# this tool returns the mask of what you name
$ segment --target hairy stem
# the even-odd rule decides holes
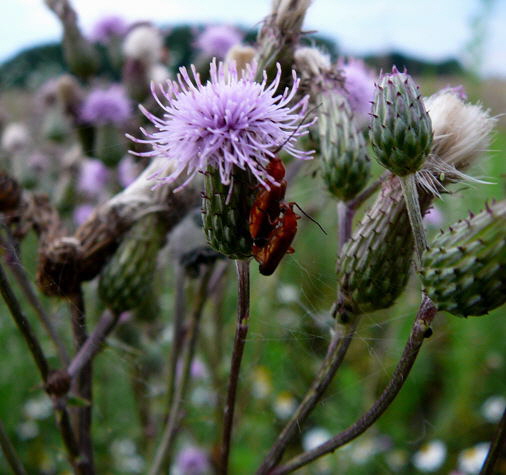
[[[407,211],[413,234],[416,254],[416,265],[418,270],[420,270],[422,266],[422,256],[428,246],[423,225],[422,216],[416,185],[415,174],[410,174],[406,176],[399,177],[406,204]]]
[[[271,471],[269,475],[280,475],[292,472],[299,468],[324,455],[331,452],[355,439],[373,425],[391,404],[404,384],[414,363],[425,338],[429,336],[430,326],[437,312],[437,308],[428,297],[424,296],[411,331],[408,341],[404,349],[400,360],[386,388],[369,410],[348,428],[319,446],[303,453]]]
[[[69,356],[66,347],[54,328],[48,315],[45,311],[43,306],[40,300],[37,296],[28,278],[20,261],[10,230],[9,230],[2,221],[1,225],[6,235],[6,239],[0,238],[0,245],[6,249],[8,254],[6,258],[6,262],[27,300],[33,308],[41,323],[55,347],[61,364],[65,367],[69,361]]]
[[[14,446],[10,440],[0,419],[0,446],[7,462],[12,471],[16,475],[26,475],[27,473],[20,459],[17,454]]]
[[[228,474],[228,465],[235,407],[240,369],[248,330],[248,326],[250,295],[250,287],[249,264],[249,260],[236,260],[236,266],[238,285],[238,293],[236,330],[234,340],[230,371],[227,395],[224,412],[222,439],[220,458],[220,473],[224,475]]]
[[[202,277],[196,298],[194,308],[191,314],[184,344],[182,349],[183,353],[181,357],[182,367],[176,369],[176,384],[169,413],[168,420],[164,430],[160,444],[156,452],[154,461],[149,471],[149,475],[157,475],[160,473],[167,473],[164,467],[170,464],[170,455],[174,443],[177,430],[182,418],[182,408],[184,400],[188,392],[190,379],[191,367],[195,351],[203,308],[208,296],[208,285],[212,270],[212,266],[209,266]]]
[[[347,321],[336,325],[336,329],[333,335],[328,348],[326,356],[317,375],[314,380],[304,398],[280,434],[268,453],[257,472],[258,475],[270,473],[271,469],[279,462],[289,442],[300,429],[300,427],[314,408],[329,385],[342,362],[352,340],[360,317],[354,317],[350,319],[341,319]]]
[[[493,475],[499,472],[495,472],[496,464],[499,460],[506,452],[506,407],[499,423],[485,461],[482,468],[481,467],[480,475]]]
[[[82,367],[80,372],[73,384],[73,388],[76,394],[87,402],[85,407],[81,407],[77,409],[77,424],[76,429],[82,462],[86,475],[94,475],[95,473],[93,458],[93,448],[91,436],[92,408],[92,363],[90,359]],[[83,348],[88,338],[86,327],[86,323],[84,301],[81,289],[79,289],[78,293],[70,299],[70,304],[74,342],[77,353]]]

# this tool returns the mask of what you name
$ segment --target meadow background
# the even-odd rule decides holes
[[[458,319],[441,311],[433,324],[434,335],[426,342],[401,393],[379,422],[358,440],[299,472],[310,474],[346,474],[475,473],[461,471],[464,451],[471,459],[473,447],[490,440],[506,394],[506,309],[502,307],[481,318]],[[287,412],[305,392],[324,354],[329,337],[324,324],[335,295],[336,216],[334,203],[322,186],[316,164],[308,163],[288,191],[286,199],[297,202],[328,231],[326,236],[310,220],[301,220],[293,255],[287,256],[274,276],[264,278],[253,268],[250,329],[244,358],[231,463],[233,474],[249,474],[257,466],[286,419]],[[96,360],[93,434],[99,474],[143,473],[155,441],[140,428],[146,410],[161,412],[176,284],[169,250],[160,253],[160,269],[154,283],[160,294],[160,311],[143,319],[137,316],[117,328]],[[365,316],[342,368],[288,452],[297,454],[310,437],[325,437],[348,426],[373,402],[388,380],[403,347],[419,303],[419,281],[413,276],[407,290],[392,308]],[[506,199],[506,79],[479,76],[477,69],[453,59],[436,63],[397,52],[365,57],[370,68],[387,70],[392,64],[407,66],[421,86],[423,95],[429,95],[447,85],[464,85],[471,102],[480,102],[499,117],[490,150],[471,172],[491,183],[456,187],[451,195],[435,201],[439,219],[427,223],[430,236],[470,212],[479,212],[487,200]],[[42,389],[25,344],[0,302],[0,417],[30,474],[67,474],[68,467],[49,401]],[[235,310],[235,286],[232,268],[222,297],[205,306],[202,337],[196,353],[201,368],[195,372],[177,450],[194,445],[210,452],[216,441],[216,394],[224,389],[233,335]],[[35,139],[45,153],[73,142],[72,132],[56,145],[47,146],[42,128],[33,124],[34,98],[45,81],[66,71],[60,45],[53,43],[24,50],[0,66],[0,106],[3,126],[10,122],[25,122],[34,127]],[[165,43],[170,53],[169,67],[173,74],[181,64],[190,64],[198,54],[194,49],[194,34],[205,26],[201,25],[172,25],[166,30]],[[41,297],[66,341],[71,342],[66,302]],[[446,453],[437,468],[426,471],[416,457],[428,452],[434,440],[443,443]],[[23,265],[33,277],[36,265],[36,239],[31,233],[22,244]],[[85,284],[90,327],[95,323],[103,307],[96,297],[96,281]],[[35,173],[24,175],[24,187],[51,192],[55,177],[42,177]],[[318,34],[309,36],[309,43],[322,44],[334,57],[345,53],[333,39]],[[100,73],[106,82],[117,78],[101,52],[103,61]],[[44,333],[34,324],[48,354],[54,361],[56,356]],[[222,319],[222,335],[212,333],[212,319]],[[71,227],[74,209],[60,209]],[[9,471],[0,453],[0,474]],[[246,31],[246,41],[254,41],[255,30]],[[24,307],[31,321],[37,322],[29,306]],[[107,193],[118,192],[118,184],[110,184]],[[195,292],[195,283],[189,280],[187,292]],[[382,170],[373,162],[374,175],[378,177]],[[469,37],[480,43],[471,26]]]

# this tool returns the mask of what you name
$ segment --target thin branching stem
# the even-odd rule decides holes
[[[73,381],[73,389],[77,395],[86,401],[86,406],[77,408],[77,422],[76,431],[78,435],[78,443],[80,450],[81,462],[84,468],[86,475],[95,475],[93,456],[93,447],[91,435],[92,411],[92,362],[90,358],[82,367],[77,378]],[[85,307],[81,288],[71,297],[69,302],[70,306],[72,322],[72,327],[76,352],[78,353],[85,344],[88,338],[86,327]]]
[[[355,213],[355,209],[349,205],[349,202],[338,201],[337,206],[338,228],[338,254],[339,256],[344,245],[350,238],[352,234],[352,228],[353,220]]]
[[[162,438],[155,455],[154,461],[149,471],[149,475],[157,475],[161,473],[167,473],[166,467],[170,464],[170,458],[177,431],[182,419],[182,408],[185,397],[188,393],[192,363],[195,351],[203,309],[208,297],[208,285],[212,270],[212,266],[208,266],[205,270],[200,282],[199,288],[195,300],[194,307],[189,320],[189,324],[185,334],[185,341],[182,346],[181,367],[176,368],[176,381],[174,392],[167,422],[163,433]]]
[[[41,346],[33,330],[29,321],[24,314],[18,301],[8,281],[2,266],[0,264],[0,291],[5,301],[16,324],[27,344],[41,376],[44,386],[46,385],[50,371],[48,363]],[[73,430],[71,426],[69,415],[63,399],[53,399],[54,406],[56,411],[56,417],[63,441],[69,457],[69,461],[74,468],[75,472],[80,475],[86,475],[86,472],[82,470],[78,460],[79,456],[79,451]]]
[[[349,319],[341,319],[341,323],[336,323],[336,328],[328,347],[326,356],[322,364],[318,373],[302,401],[287,423],[268,453],[257,472],[258,475],[270,473],[270,471],[280,460],[289,442],[299,431],[301,426],[315,407],[329,385],[341,364],[352,340],[360,317],[354,317]]]
[[[355,439],[375,423],[395,399],[407,378],[422,345],[426,337],[430,336],[430,326],[437,312],[437,308],[428,297],[424,296],[409,337],[399,362],[386,388],[370,409],[353,424],[342,432],[315,448],[305,452],[269,472],[270,475],[280,475],[292,472],[320,457],[331,452]]]
[[[111,313],[110,311],[105,311],[91,334],[80,348],[78,352],[69,365],[67,371],[70,377],[74,378],[78,376],[83,367],[87,365],[100,350],[104,341],[114,328],[119,320],[119,315]]]
[[[499,473],[496,469],[496,464],[506,452],[506,408],[505,408],[501,419],[499,423],[482,468],[479,475],[494,475],[495,473]]]
[[[384,173],[376,180],[372,183],[360,193],[353,199],[348,202],[348,206],[353,209],[357,210],[378,190],[381,186],[383,182],[387,179],[390,174],[388,173]]]
[[[7,255],[6,262],[10,269],[20,288],[23,292],[27,300],[33,308],[41,323],[55,347],[61,364],[65,367],[69,361],[69,356],[66,348],[62,340],[57,333],[51,321],[27,276],[19,257],[10,231],[0,219],[0,224],[6,234],[6,239],[0,238],[0,246],[4,247],[7,251]]]
[[[14,446],[10,440],[4,428],[2,421],[0,419],[0,446],[7,462],[12,471],[16,475],[26,475],[27,473],[22,462],[18,456]]]
[[[224,475],[228,474],[228,465],[236,399],[241,365],[248,329],[249,310],[250,298],[250,285],[249,264],[249,260],[236,260],[236,266],[238,285],[238,293],[236,329],[234,340],[228,386],[224,412],[222,440],[220,458],[220,473]]]

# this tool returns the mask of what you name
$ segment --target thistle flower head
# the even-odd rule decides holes
[[[138,60],[147,65],[151,65],[157,63],[160,59],[162,55],[163,45],[163,40],[160,31],[153,26],[144,24],[132,29],[127,35],[123,44],[123,52],[126,58],[131,59]]]
[[[125,122],[131,116],[131,104],[123,88],[119,86],[112,86],[107,89],[96,89],[91,92],[83,103],[80,114],[83,121],[99,125],[111,123],[119,125]]]
[[[209,58],[216,57],[222,59],[224,58],[231,47],[241,42],[243,37],[242,33],[235,28],[229,25],[210,25],[204,29],[197,38],[195,45],[197,49],[198,49]]]
[[[89,38],[94,42],[105,44],[115,37],[122,37],[127,31],[128,27],[124,19],[116,15],[109,15],[101,18],[94,24]]]
[[[164,156],[176,163],[174,170],[167,177],[159,178],[161,182],[171,183],[184,173],[189,177],[180,188],[190,181],[197,172],[213,167],[219,171],[221,181],[225,185],[231,184],[234,167],[248,171],[265,187],[277,184],[274,178],[267,173],[266,168],[271,158],[282,148],[297,159],[310,159],[312,152],[298,150],[295,143],[298,137],[306,134],[310,124],[301,124],[307,105],[305,98],[293,105],[291,103],[300,81],[294,74],[292,89],[287,89],[282,95],[274,95],[279,83],[281,72],[279,67],[274,81],[268,85],[266,75],[261,83],[254,82],[256,67],[248,67],[240,77],[234,65],[226,66],[213,60],[210,69],[210,80],[203,85],[196,70],[192,67],[193,80],[185,68],[181,68],[177,81],[168,81],[165,86],[152,86],[153,95],[164,112],[163,118],[156,117],[141,106],[142,111],[157,129],[151,133],[141,129],[147,138],[143,140],[128,137],[135,141],[152,145],[153,150],[139,156]]]
[[[105,165],[99,160],[86,159],[82,162],[77,185],[78,189],[89,196],[96,196],[100,194],[106,186],[109,181],[110,175],[109,171]]]

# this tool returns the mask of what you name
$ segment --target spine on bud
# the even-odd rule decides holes
[[[487,206],[485,210],[476,215],[460,221],[436,237],[424,257],[421,277],[426,294],[437,304],[439,309],[461,317],[484,315],[506,302],[506,200]]]
[[[203,223],[204,229],[209,245],[214,249],[232,259],[245,259],[250,257],[253,243],[249,229],[248,219],[254,198],[253,192],[255,184],[250,173],[235,167],[232,180],[230,185],[224,185],[221,181],[219,170],[214,167],[208,167],[205,176],[205,189],[202,202]]]
[[[369,175],[370,163],[366,150],[363,135],[357,128],[349,108],[344,97],[335,92],[327,91],[320,95],[319,101],[321,105],[319,114],[318,127],[320,142],[320,151],[322,159],[323,177],[329,192],[342,201],[347,201],[355,197],[365,185]]]
[[[431,149],[432,143],[432,129],[430,117],[425,107],[417,86],[411,77],[405,73],[401,73],[394,67],[392,74],[385,75],[380,79],[373,104],[372,120],[370,137],[373,150],[378,161],[386,168],[398,176],[404,176],[415,172],[421,168]]]

